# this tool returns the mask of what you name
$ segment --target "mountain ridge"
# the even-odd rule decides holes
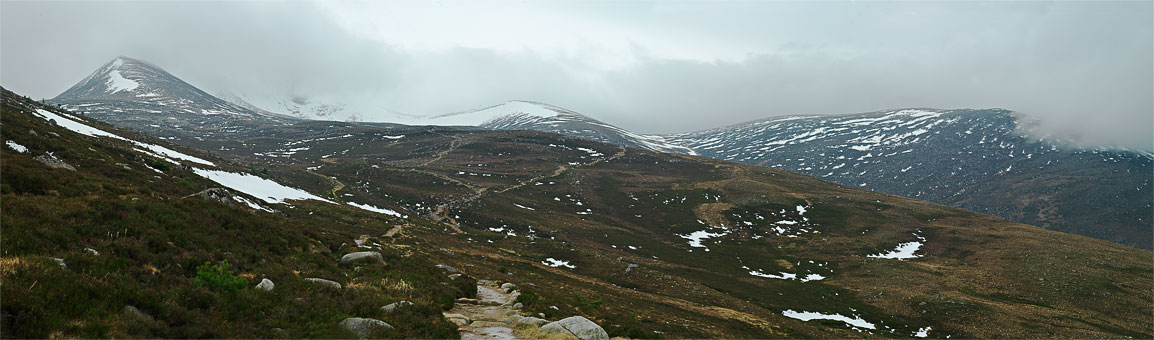
[[[1006,109],[896,109],[853,114],[778,116],[693,132],[661,135],[639,134],[564,108],[539,102],[516,100],[482,108],[431,116],[409,117],[419,125],[457,125],[496,130],[538,130],[654,151],[706,156],[731,161],[776,167],[848,185],[957,206],[1047,228],[1096,237],[1146,249],[1154,247],[1154,220],[1141,212],[1154,206],[1151,198],[1140,193],[1154,191],[1150,180],[1141,177],[1154,164],[1154,154],[1115,149],[1091,150],[1068,146],[1066,141],[1030,135],[1028,117]],[[177,140],[187,140],[225,131],[257,131],[263,124],[284,124],[293,120],[263,119],[241,124],[223,117],[177,116],[184,120],[174,128],[161,111],[147,105],[130,110],[145,115],[123,115],[125,98],[148,102],[148,97],[128,96],[132,91],[108,85],[116,83],[109,71],[113,64],[132,60],[117,58],[60,96],[72,100],[52,100],[92,116]],[[80,98],[75,90],[95,78],[102,87],[89,99]],[[243,104],[230,104],[245,112],[239,117],[268,117],[269,111],[244,109]],[[1079,206],[1079,197],[1096,197],[1091,209]],[[1088,184],[1107,179],[1107,184],[1096,188]],[[101,104],[101,98],[117,103],[114,107]],[[1035,156],[1047,158],[1040,164]]]

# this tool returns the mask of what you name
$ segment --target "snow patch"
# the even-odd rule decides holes
[[[140,87],[138,82],[125,78],[120,74],[119,70],[111,70],[108,75],[108,79],[106,82],[110,95],[122,91],[130,91]]]
[[[302,190],[285,186],[270,180],[252,175],[194,168],[192,170],[199,175],[235,190],[251,195],[268,203],[283,203],[287,200],[306,200],[310,199],[333,203],[332,201],[316,196]]]
[[[397,212],[393,210],[378,207],[366,204],[361,204],[353,202],[346,202],[347,204],[364,210],[403,218],[404,216]]]
[[[5,143],[6,146],[20,153],[27,153],[28,149],[25,147],[11,140],[7,140]]]
[[[867,255],[867,257],[874,258],[895,259],[900,260],[904,260],[921,257],[921,255],[916,255],[915,253],[922,246],[925,241],[925,237],[915,234],[919,241],[909,242],[899,244],[894,250],[886,253]]]
[[[563,261],[552,258],[548,258],[540,263],[550,267],[564,267],[572,269],[576,268],[567,261]]]
[[[869,329],[876,329],[875,325],[857,316],[851,318],[838,314],[826,314],[818,312],[811,312],[803,311],[799,312],[791,310],[786,310],[782,312],[783,316],[784,316],[804,321],[808,321],[818,319],[840,321],[852,326]]]

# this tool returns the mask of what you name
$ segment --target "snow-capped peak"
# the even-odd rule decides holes
[[[555,117],[563,113],[577,115],[577,113],[558,107],[546,104],[528,101],[513,100],[500,104],[480,109],[434,116],[430,117],[431,122],[441,125],[452,125],[479,126],[498,119],[513,117],[538,118],[550,118]]]

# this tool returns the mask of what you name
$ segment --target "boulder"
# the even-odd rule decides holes
[[[608,334],[600,326],[584,317],[580,316],[574,316],[546,324],[539,329],[544,332],[555,332],[568,333],[581,340],[609,340]]]
[[[519,310],[523,308],[523,304],[518,302],[519,303],[515,303],[512,307],[514,309]]]
[[[347,254],[343,256],[340,260],[342,265],[350,265],[360,263],[373,263],[383,261],[383,256],[379,252],[371,251],[363,251],[361,252],[356,252]]]
[[[457,273],[458,271],[454,268],[453,267],[442,264],[437,264],[435,267],[445,270],[451,273]]]
[[[127,305],[122,309],[122,313],[126,315],[131,318],[151,323],[154,321],[153,317],[141,311],[137,308],[131,305]]]
[[[523,318],[518,319],[517,324],[531,324],[536,326],[540,326],[546,323],[548,321],[546,320],[541,318],[533,317],[523,317]]]
[[[256,288],[262,290],[267,291],[271,291],[274,289],[275,285],[272,281],[266,278],[263,278],[261,282],[256,285]]]
[[[490,280],[477,280],[477,284],[480,285],[484,285],[488,286],[491,285],[495,285],[495,282],[494,282]]]
[[[343,287],[340,283],[330,280],[318,278],[307,278],[304,280],[313,283],[323,287],[335,289],[339,290]]]
[[[516,288],[516,285],[512,283],[508,283],[508,282],[501,285],[500,288],[506,292],[508,292]]]
[[[400,308],[413,305],[410,301],[404,300],[385,305],[379,309],[389,314],[393,313]]]
[[[502,305],[507,306],[512,306],[516,301],[521,294],[519,291],[513,291],[508,297],[502,304]]]
[[[50,153],[48,154],[34,157],[34,159],[52,168],[67,169],[65,170],[76,171],[74,167],[57,158]]]
[[[464,315],[455,313],[443,313],[443,316],[447,319],[455,323],[457,322],[454,320],[459,320],[463,321],[464,324],[469,324],[472,320],[468,317]]]
[[[450,279],[454,280],[462,276],[462,274],[458,274],[460,273],[456,274],[452,274],[448,276]]]
[[[383,321],[375,319],[354,317],[352,318],[347,318],[341,321],[340,325],[355,334],[361,339],[366,339],[373,331],[388,329],[393,329],[393,326]]]

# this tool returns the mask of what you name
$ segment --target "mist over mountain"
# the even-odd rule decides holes
[[[815,339],[1154,338],[1154,61],[1154,2],[780,2],[396,0],[347,0],[146,2],[100,1],[0,1],[0,339],[78,338],[194,339]]]

